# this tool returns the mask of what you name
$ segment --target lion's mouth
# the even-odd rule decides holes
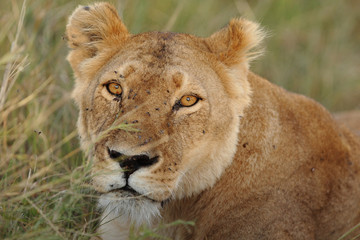
[[[118,192],[122,193],[129,194],[133,196],[138,196],[143,195],[139,193],[132,188],[128,185],[127,185],[124,187],[120,188],[111,190],[111,191],[108,192],[113,193],[120,193]]]
[[[125,187],[114,189],[108,192],[109,193],[111,193],[120,194],[116,196],[118,197],[131,198],[140,198],[149,200],[152,202],[157,202],[161,203],[162,208],[163,206],[163,205],[169,201],[171,200],[169,199],[167,199],[163,201],[157,201],[151,198],[146,195],[140,193],[136,191],[128,185],[125,186]]]

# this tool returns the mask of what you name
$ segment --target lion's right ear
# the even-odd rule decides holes
[[[82,66],[85,61],[89,59],[106,54],[107,55],[119,48],[130,35],[125,26],[120,19],[115,8],[108,3],[101,2],[88,6],[78,6],[69,18],[66,28],[66,33],[65,37],[71,50],[67,58],[73,69],[76,77],[81,77]]]

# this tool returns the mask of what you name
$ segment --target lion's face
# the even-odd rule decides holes
[[[189,195],[201,190],[218,176],[220,171],[215,168],[224,166],[212,166],[211,160],[230,151],[223,146],[229,137],[236,143],[236,130],[233,134],[239,118],[230,107],[231,99],[227,97],[218,75],[209,64],[198,58],[199,52],[188,48],[185,41],[179,37],[166,34],[152,33],[145,36],[133,37],[132,41],[124,46],[126,50],[122,51],[110,61],[90,83],[85,91],[75,97],[81,107],[79,125],[82,141],[89,141],[94,149],[94,185],[98,191],[119,196],[123,194],[143,195],[150,199],[160,202],[175,196]],[[198,187],[203,171],[210,171],[204,177],[208,178],[202,187]],[[115,128],[121,124],[123,129]],[[148,40],[142,43],[144,37]],[[162,38],[168,38],[165,42]],[[188,62],[189,57],[192,61]]]
[[[93,159],[93,184],[96,190],[103,194],[99,204],[105,207],[111,206],[133,218],[135,210],[143,216],[158,214],[160,203],[196,194],[213,185],[231,161],[236,149],[239,120],[240,115],[249,102],[250,89],[246,80],[247,66],[244,48],[241,56],[235,56],[242,61],[229,60],[232,53],[228,52],[233,46],[228,47],[223,44],[231,44],[231,35],[223,30],[207,39],[201,39],[189,35],[157,32],[134,35],[130,35],[119,19],[114,9],[109,4],[98,4],[87,8],[79,7],[70,18],[67,30],[68,43],[73,49],[68,58],[75,72],[77,80],[73,95],[80,110],[78,125],[82,146]],[[251,24],[241,21],[232,24],[230,32],[235,32],[234,28],[235,24]]]

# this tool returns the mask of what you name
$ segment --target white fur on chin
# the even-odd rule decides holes
[[[116,221],[120,221],[128,224],[129,223],[133,224],[138,227],[144,224],[150,226],[154,220],[158,219],[162,216],[160,214],[161,204],[149,199],[143,196],[131,196],[130,194],[122,193],[108,193],[102,195],[99,200],[98,206],[103,212],[103,216],[108,216],[107,219],[116,219]]]

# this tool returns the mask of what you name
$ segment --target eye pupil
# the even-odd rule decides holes
[[[117,85],[113,86],[117,89],[119,88],[119,85]]]
[[[190,101],[190,97],[187,97],[186,100],[189,101]]]

